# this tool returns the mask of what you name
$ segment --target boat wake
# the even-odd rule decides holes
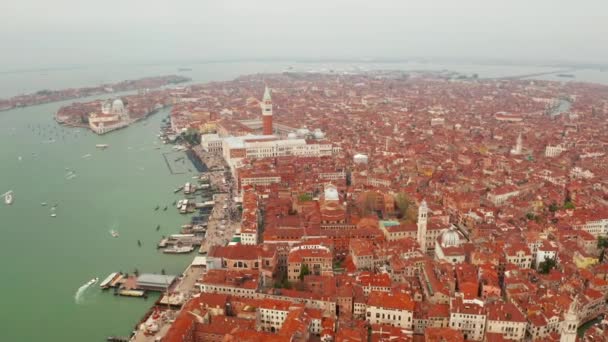
[[[74,299],[76,304],[82,304],[83,302],[83,297],[87,289],[96,283],[97,283],[98,279],[99,278],[93,278],[91,280],[79,287],[75,294],[75,295]]]

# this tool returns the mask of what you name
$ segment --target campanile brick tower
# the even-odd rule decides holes
[[[273,135],[272,108],[272,104],[270,92],[269,88],[266,86],[261,106],[262,108],[263,131],[263,135]]]

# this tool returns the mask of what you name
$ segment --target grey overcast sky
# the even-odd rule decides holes
[[[497,59],[541,62],[548,61],[563,61],[605,63],[608,59],[608,0],[300,0],[163,0],[3,0],[0,4],[0,69],[79,64],[122,63],[146,63],[187,60],[191,61],[248,58],[405,58],[416,57],[474,59]]]

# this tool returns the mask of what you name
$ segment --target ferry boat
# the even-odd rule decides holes
[[[4,198],[5,204],[10,205],[12,204],[14,200],[13,196],[13,192],[12,191],[8,191],[8,192],[4,194]]]
[[[111,236],[115,238],[119,237],[119,233],[117,231],[113,230],[111,230],[110,233]]]

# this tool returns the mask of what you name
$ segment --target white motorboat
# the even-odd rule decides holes
[[[110,233],[111,236],[115,238],[119,237],[119,233],[117,231],[113,230],[111,230]]]
[[[54,218],[58,215],[56,213],[52,213],[50,216]]]
[[[91,279],[87,284],[87,286],[90,286],[98,282],[99,278],[96,277],[96,278]]]
[[[13,203],[14,199],[13,197],[13,193],[14,192],[10,191],[4,194],[4,200],[5,204],[9,205]]]
[[[96,148],[103,149],[105,149],[109,147],[109,145],[107,144],[98,144],[97,143]]]

